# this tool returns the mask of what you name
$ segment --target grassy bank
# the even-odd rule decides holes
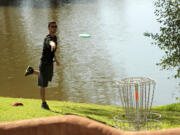
[[[36,99],[30,99],[14,98],[10,98],[0,97],[0,122],[6,122],[18,120],[37,118],[41,117],[58,116],[70,114],[73,114],[93,119],[102,123],[106,124],[110,126],[114,126],[114,123],[113,116],[117,114],[117,113],[124,114],[122,108],[116,106],[102,105],[89,104],[81,103],[68,102],[52,101],[48,101],[48,103],[52,111],[48,111],[40,108],[41,104],[41,101]],[[180,127],[180,104],[173,104],[171,105],[155,107],[154,107],[152,111],[155,112],[160,113],[162,116],[161,120],[162,124],[161,128],[165,128]],[[20,102],[24,104],[24,106],[19,106],[15,107],[10,105],[14,103],[15,102]]]

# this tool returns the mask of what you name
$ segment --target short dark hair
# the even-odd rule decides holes
[[[52,24],[56,24],[56,22],[54,21],[50,21],[52,22],[48,22],[48,27],[52,26],[50,25]]]

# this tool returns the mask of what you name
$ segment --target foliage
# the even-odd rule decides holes
[[[180,78],[180,0],[157,0],[155,3],[156,10],[154,12],[157,17],[157,20],[160,24],[160,33],[154,33],[156,34],[150,33],[144,33],[145,36],[150,37],[155,41],[151,44],[157,45],[160,49],[164,50],[165,54],[161,59],[159,63],[156,64],[162,67],[162,69],[166,69],[168,70],[173,68],[177,71],[174,76],[176,78]]]

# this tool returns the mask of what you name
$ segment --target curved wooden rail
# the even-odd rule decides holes
[[[25,120],[12,122],[4,123],[0,123],[0,135],[180,135],[180,128],[176,128],[163,130],[153,131],[147,131],[131,132],[127,132],[119,130],[103,124],[90,119],[78,116],[72,115],[67,115],[65,116],[57,116],[53,117],[41,118],[29,120]]]

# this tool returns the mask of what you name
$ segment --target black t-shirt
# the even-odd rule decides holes
[[[49,64],[53,62],[54,55],[56,50],[55,48],[55,50],[51,51],[51,47],[49,43],[51,42],[49,41],[54,41],[56,45],[56,47],[57,49],[57,37],[56,36],[52,37],[51,35],[47,35],[44,40],[43,47],[42,55],[41,58],[41,62],[45,64]]]

